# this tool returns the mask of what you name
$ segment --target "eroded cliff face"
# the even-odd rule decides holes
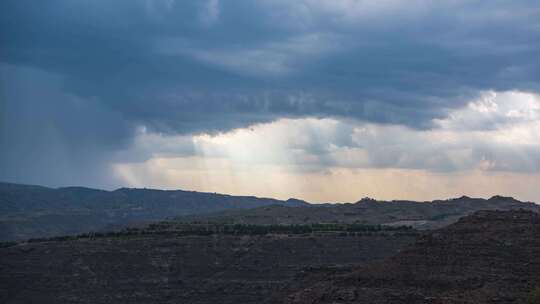
[[[359,268],[347,274],[329,275],[326,279],[289,296],[286,302],[299,304],[310,303],[473,303],[526,303],[527,294],[540,285],[540,214],[527,211],[479,211],[473,215],[463,218],[453,225],[429,233],[422,237],[413,245],[390,259]]]
[[[143,236],[126,236],[21,244],[12,247],[0,249],[0,303],[272,303],[281,302],[286,295],[307,285],[320,280],[318,274],[339,273],[351,270],[353,266],[389,257],[415,240],[417,233],[413,231],[403,232],[383,232],[361,233],[346,236],[338,234],[290,235],[270,235],[258,236],[240,235],[180,236],[155,234]]]

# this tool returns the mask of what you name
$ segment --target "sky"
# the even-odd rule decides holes
[[[540,2],[533,0],[502,1],[456,0],[449,1],[399,0],[120,0],[114,1],[52,0],[48,1],[6,0],[0,2],[0,180],[57,187],[75,185],[112,189],[123,186],[181,189],[283,198],[295,197],[314,202],[353,202],[363,198],[428,200],[462,196],[487,197],[499,194],[540,203]]]

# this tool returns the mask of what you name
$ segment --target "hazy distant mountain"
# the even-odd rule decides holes
[[[123,188],[112,191],[108,191],[79,187],[70,187],[54,189],[45,187],[7,183],[0,183],[0,240],[10,240],[71,234],[97,230],[110,229],[135,222],[141,222],[161,220],[182,215],[212,212],[230,209],[249,208],[273,205],[300,206],[308,203],[298,200],[292,200],[284,201],[273,199],[248,196],[233,196],[220,194],[178,190],[170,191],[147,189],[137,189]]]
[[[0,240],[12,240],[73,234],[92,231],[114,230],[125,226],[174,218],[184,222],[200,221],[221,223],[268,224],[350,223],[396,225],[407,225],[422,229],[429,229],[445,226],[477,210],[501,210],[524,209],[540,211],[540,206],[533,203],[524,203],[509,197],[495,196],[487,200],[467,197],[429,202],[397,201],[379,201],[364,199],[356,203],[315,205],[291,198],[286,201],[248,196],[238,196],[177,190],[170,191],[149,189],[137,189],[123,188],[112,191],[108,191],[79,187],[54,188],[6,183],[0,183]]]
[[[371,199],[363,199],[355,203],[337,204],[325,204],[321,206],[313,204],[294,208],[285,206],[268,206],[244,210],[228,210],[211,214],[184,216],[176,219],[181,222],[199,222],[266,225],[285,224],[342,223],[355,223],[373,225],[413,226],[418,229],[430,229],[442,227],[455,222],[460,218],[479,210],[507,210],[526,209],[540,212],[540,205],[528,202],[522,202],[509,197],[495,196],[489,199],[473,198],[464,196],[459,198],[426,202],[402,201],[378,201]]]

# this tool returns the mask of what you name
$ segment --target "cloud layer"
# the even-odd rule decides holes
[[[8,0],[2,3],[1,16],[2,61],[15,65],[29,65],[65,76],[65,90],[80,96],[92,97],[123,113],[130,119],[161,131],[188,132],[223,130],[280,117],[317,116],[349,117],[371,121],[399,123],[417,127],[428,126],[433,117],[444,117],[448,109],[459,107],[481,90],[538,90],[540,53],[540,7],[536,1],[492,1],[485,3],[474,1],[351,1],[178,1],[93,1],[89,3],[74,1],[33,2]]]
[[[449,1],[353,1],[308,0],[296,1],[218,1],[132,0],[106,1],[49,1],[9,0],[0,2],[0,74],[1,86],[0,179],[27,182],[58,184],[74,183],[103,186],[125,184],[125,177],[116,179],[115,163],[143,163],[165,153],[170,157],[225,157],[237,163],[269,162],[293,165],[305,173],[340,168],[376,168],[449,172],[474,169],[538,173],[538,136],[537,94],[540,90],[540,3],[531,0],[479,2],[471,0]],[[281,147],[246,158],[241,147],[261,141]],[[225,138],[236,142],[220,146],[214,142]],[[182,137],[181,148],[175,141]]]
[[[193,136],[152,133],[145,129],[138,129],[136,144],[124,151],[115,167],[116,174],[133,185],[153,185],[174,188],[181,184],[198,190],[240,193],[286,197],[296,195],[316,201],[351,200],[368,194],[381,198],[435,199],[451,195],[490,196],[500,193],[534,201],[540,196],[540,190],[533,185],[540,180],[540,95],[510,91],[502,93],[488,91],[462,108],[451,111],[446,118],[432,121],[436,128],[422,130],[404,126],[324,118],[284,119],[213,135],[206,134]],[[127,161],[128,156],[143,155],[139,160]]]

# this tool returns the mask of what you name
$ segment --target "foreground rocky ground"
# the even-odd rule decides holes
[[[154,225],[146,230],[131,230],[119,233],[85,236],[21,243],[0,249],[0,303],[277,303],[300,304],[333,303],[390,303],[401,304],[427,303],[438,304],[461,303],[540,303],[540,214],[530,211],[479,211],[445,228],[421,233],[413,229],[361,226],[319,225],[316,232],[304,233],[305,226],[270,227],[271,234],[259,226],[230,226],[226,229],[206,225],[191,227],[168,223]],[[321,231],[333,227],[342,231]]]
[[[382,231],[359,233],[274,234],[268,235],[227,235],[223,234],[180,236],[172,234],[154,233],[150,235],[124,235],[63,241],[51,241],[21,244],[0,250],[0,303],[272,303],[281,302],[286,295],[318,280],[318,274],[338,273],[351,270],[352,266],[386,258],[395,254],[402,248],[416,239],[418,233],[411,229],[402,231]]]
[[[288,303],[375,303],[523,303],[540,303],[540,298],[533,298],[533,291],[540,286],[540,214],[528,211],[480,211],[448,227],[430,233],[422,237],[412,246],[395,256],[385,261],[358,268],[348,274],[328,275],[326,279],[288,297]]]

